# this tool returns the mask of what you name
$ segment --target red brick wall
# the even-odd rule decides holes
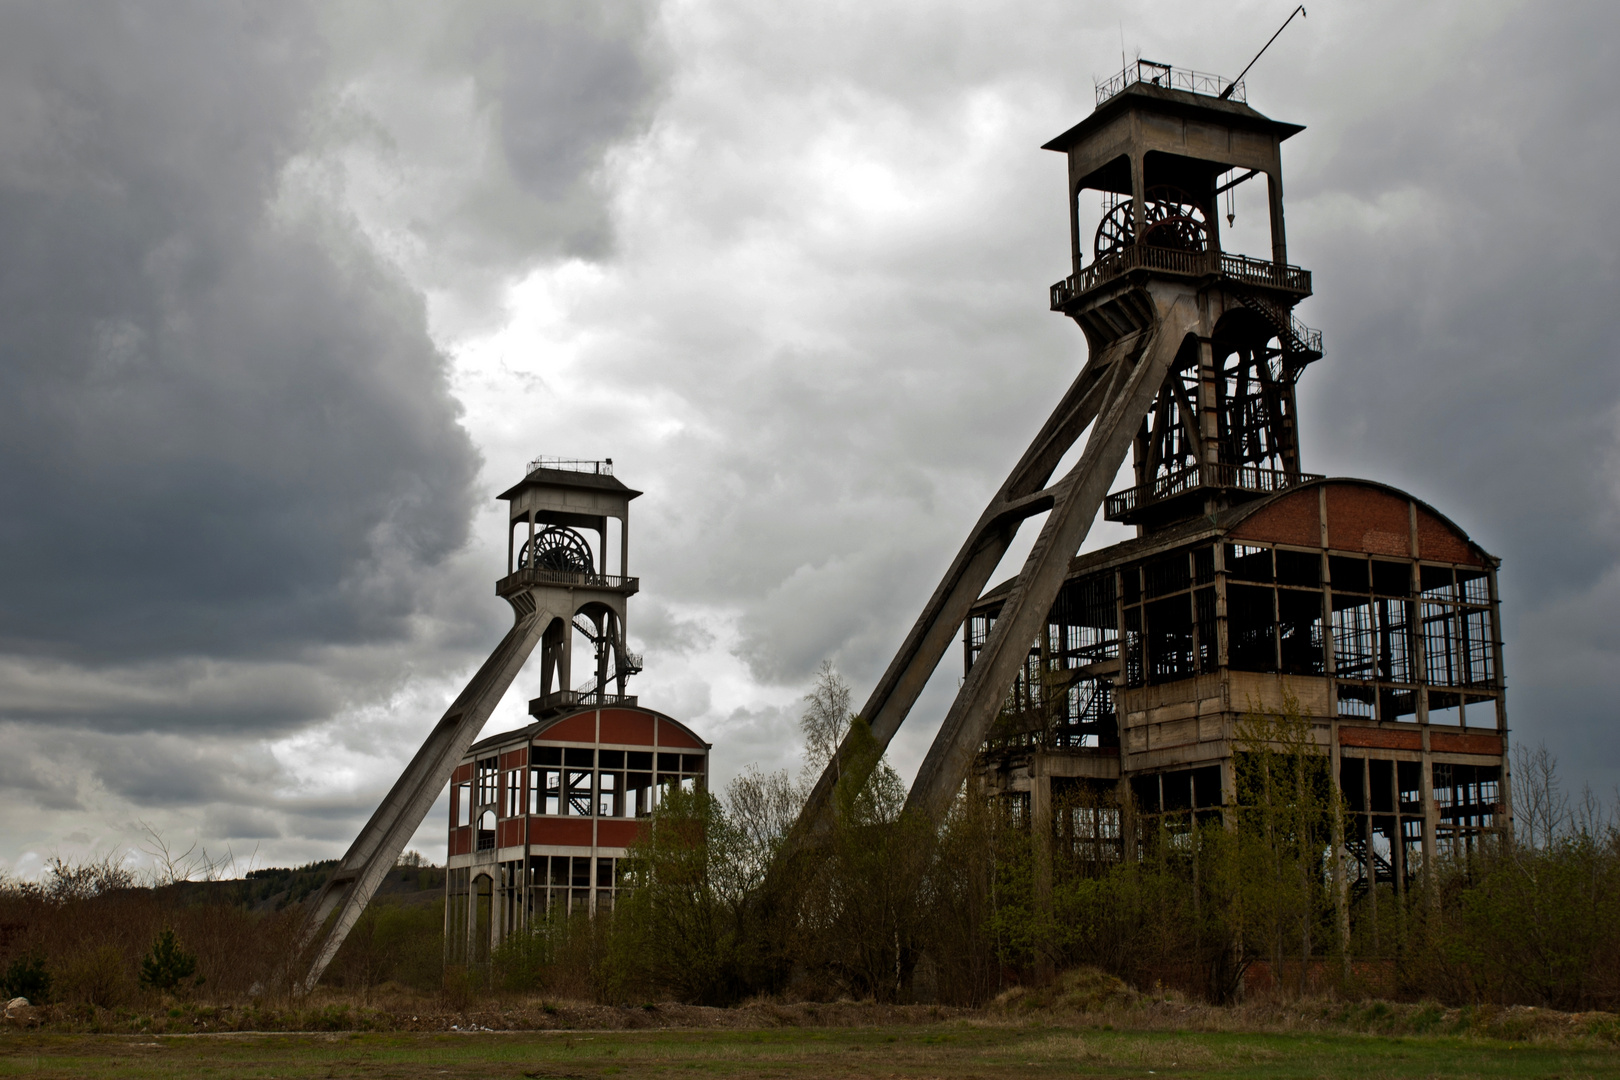
[[[1483,561],[1468,543],[1464,537],[1443,521],[1419,507],[1417,513],[1417,526],[1419,553],[1421,558],[1438,561],[1476,565],[1482,565]]]
[[[1230,532],[1230,537],[1236,540],[1251,539],[1257,541],[1312,547],[1321,547],[1319,494],[1314,488],[1286,495],[1253,514]]]
[[[1501,756],[1503,752],[1503,743],[1500,736],[1488,734],[1472,734],[1437,732],[1431,732],[1430,746],[1433,752],[1460,753],[1496,756]]]
[[[1409,501],[1380,489],[1358,485],[1329,485],[1326,492],[1329,541],[1331,547],[1340,550],[1409,557],[1411,527]]]
[[[587,712],[560,721],[543,731],[536,741],[587,743],[594,743],[596,739],[596,712]]]
[[[602,847],[628,847],[641,835],[643,823],[635,820],[603,820],[598,822],[598,845]]]
[[[1385,749],[1422,750],[1421,733],[1416,730],[1407,731],[1374,728],[1341,726],[1339,730],[1339,741],[1342,746],[1363,747]]]
[[[648,714],[622,709],[603,709],[600,714],[601,742],[609,744],[638,745],[652,745],[654,741],[654,718]]]
[[[704,744],[673,724],[660,720],[658,724],[658,745],[662,747],[682,747],[702,749]]]
[[[592,843],[592,821],[585,818],[529,818],[529,843],[590,847]]]

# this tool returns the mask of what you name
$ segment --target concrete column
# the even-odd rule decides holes
[[[1073,179],[1073,170],[1071,162],[1070,173],[1070,208],[1072,273],[1078,275],[1083,268],[1084,258],[1079,223],[1078,199],[1080,192]]]
[[[573,687],[571,668],[572,653],[576,632],[572,623],[572,613],[563,619],[561,647],[558,660],[560,691],[570,691]]]
[[[1431,907],[1438,906],[1439,898],[1434,877],[1434,861],[1436,857],[1439,812],[1433,789],[1433,765],[1430,747],[1430,730],[1425,724],[1421,729],[1422,746],[1420,784],[1420,794],[1423,814],[1422,852],[1424,885]]]
[[[627,509],[625,513],[620,519],[621,523],[621,555],[619,572],[621,576],[628,577],[628,514]]]
[[[1272,260],[1279,266],[1286,265],[1287,257],[1283,203],[1283,192],[1280,172],[1267,172],[1272,248]]]
[[[1206,336],[1199,340],[1198,351],[1199,377],[1197,402],[1199,430],[1204,446],[1204,462],[1210,466],[1219,462],[1219,424],[1215,365],[1212,340]]]
[[[1130,158],[1132,193],[1132,210],[1133,232],[1135,242],[1141,243],[1145,229],[1145,190],[1144,161],[1141,155],[1133,154]],[[1140,120],[1133,120],[1133,126],[1139,125]]]
[[[1032,755],[1030,763],[1030,781],[1031,839],[1033,860],[1035,905],[1038,916],[1043,922],[1049,923],[1053,916],[1052,897],[1052,844],[1053,828],[1050,777],[1047,772],[1045,756],[1038,751]],[[1053,958],[1042,954],[1036,961],[1042,974],[1050,973]]]
[[[597,629],[597,635],[599,642],[596,659],[596,678],[598,691],[605,696],[607,689],[607,670],[608,656],[611,648],[610,621],[607,615],[596,617],[593,622]]]

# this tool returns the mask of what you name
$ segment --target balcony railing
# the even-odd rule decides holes
[[[579,690],[557,691],[532,699],[529,704],[529,713],[536,717],[567,708],[595,708],[615,706],[635,707],[638,699],[635,695],[623,695],[593,689],[583,691]]]
[[[1259,493],[1274,493],[1305,483],[1324,479],[1320,474],[1291,474],[1286,471],[1255,466],[1222,463],[1196,465],[1156,478],[1152,481],[1108,496],[1105,507],[1105,519],[1119,521],[1148,506],[1197,489],[1231,489]]]
[[[1224,95],[1228,100],[1246,102],[1246,92],[1243,82],[1234,83],[1226,77],[1139,59],[1112,77],[1095,83],[1096,104],[1101,104],[1133,84],[1142,83],[1217,97]]]
[[[505,586],[523,584],[538,584],[577,588],[594,588],[608,590],[635,592],[639,591],[639,577],[579,572],[569,572],[529,568],[519,568],[511,573],[501,584]]]
[[[613,462],[611,458],[598,460],[586,459],[576,459],[546,456],[542,456],[527,463],[527,472],[532,472],[539,469],[584,473],[609,476],[613,476]]]
[[[1312,293],[1311,273],[1299,267],[1240,255],[1215,252],[1198,252],[1140,244],[1133,244],[1103,257],[1051,286],[1051,310],[1059,311],[1087,292],[1134,270],[1143,269],[1169,274],[1194,277],[1215,274],[1241,283],[1305,295]]]

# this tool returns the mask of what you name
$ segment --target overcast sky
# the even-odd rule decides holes
[[[648,658],[635,690],[713,740],[719,780],[748,763],[793,768],[799,702],[819,661],[832,658],[863,701],[972,521],[1085,358],[1080,331],[1046,309],[1046,287],[1068,268],[1063,159],[1037,148],[1091,111],[1094,82],[1136,55],[1232,76],[1290,11],[1290,3],[671,3],[0,4],[0,871],[33,876],[48,855],[140,849],[144,827],[264,866],[338,856],[441,712],[512,619],[492,588],[506,557],[496,495],[538,454],[614,458],[621,479],[646,493],[632,509],[632,641]],[[1571,781],[1611,793],[1620,777],[1620,442],[1620,218],[1611,180],[1620,170],[1620,5],[1468,2],[1311,4],[1246,79],[1252,106],[1308,128],[1284,147],[1290,259],[1314,271],[1317,293],[1297,314],[1325,332],[1327,357],[1300,384],[1306,469],[1389,481],[1435,504],[1501,558],[1510,717],[1517,740],[1548,743]],[[915,768],[959,674],[952,653],[892,750],[904,774]],[[538,672],[526,671],[489,729],[519,725]],[[443,859],[442,806],[417,835],[422,852]],[[1264,212],[1240,201],[1236,237],[1258,238]]]

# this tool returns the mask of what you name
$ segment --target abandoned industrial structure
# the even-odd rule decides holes
[[[642,707],[625,689],[626,678],[641,671],[641,657],[625,649],[625,605],[640,583],[622,572],[627,553],[628,502],[639,494],[613,478],[611,462],[535,462],[523,481],[499,497],[509,503],[508,574],[496,588],[503,597],[531,592],[536,584],[570,593],[542,634],[541,693],[528,704],[536,723],[482,740],[469,748],[452,775],[446,887],[446,958],[451,962],[483,962],[495,944],[539,918],[610,910],[622,880],[622,861],[667,787],[707,785],[709,745],[675,719]],[[595,558],[584,530],[595,535],[597,553],[607,550],[610,520],[621,527],[620,575],[597,572],[607,557]],[[592,645],[592,673],[576,689],[569,689],[574,641],[581,638]]]
[[[507,568],[494,591],[514,609],[515,623],[438,724],[311,905],[301,946],[311,952],[300,986],[312,988],[380,882],[448,782],[451,786],[446,893],[446,955],[452,962],[480,962],[509,933],[547,915],[607,910],[614,904],[628,847],[670,786],[707,786],[709,745],[676,719],[640,706],[625,684],[642,669],[642,657],[628,650],[625,632],[628,600],[639,590],[639,579],[629,574],[629,503],[640,494],[615,478],[612,461],[544,458],[529,463],[524,479],[498,497],[508,504]],[[538,695],[529,702],[532,725],[473,742],[536,646],[542,650]],[[589,672],[575,685],[575,642],[588,644]]]
[[[1310,273],[1286,262],[1280,146],[1302,128],[1268,119],[1210,83],[1203,94],[1189,75],[1178,89],[1168,68],[1138,64],[1136,77],[1102,88],[1093,114],[1045,146],[1067,156],[1074,273],[1051,287],[1051,305],[1101,344],[1142,323],[1145,284],[1161,282],[1192,302],[1193,316],[1132,443],[1134,485],[1105,499],[1104,518],[1136,527],[1137,538],[1074,558],[975,765],[981,785],[1027,801],[1030,820],[1047,823],[1083,849],[1101,853],[1121,840],[1120,806],[1182,825],[1235,800],[1234,749],[1246,714],[1295,711],[1312,723],[1346,801],[1350,888],[1363,893],[1375,880],[1401,887],[1443,847],[1466,848],[1502,825],[1506,725],[1495,575],[1498,563],[1434,508],[1386,485],[1301,472],[1294,384],[1322,352],[1321,336],[1296,321],[1291,309],[1311,293]],[[1268,182],[1270,260],[1223,251],[1217,196],[1258,175]],[[964,628],[965,664],[972,670],[1012,584],[989,591],[974,606]],[[1086,192],[1101,192],[1100,224],[1083,240],[1080,209]],[[1130,800],[1096,798],[1122,782],[1130,786]],[[1054,805],[1066,807],[1067,821],[1052,821]]]
[[[1128,858],[1146,819],[1172,833],[1224,813],[1234,800],[1246,718],[1263,713],[1294,715],[1325,754],[1348,816],[1337,844],[1339,897],[1403,888],[1437,856],[1508,830],[1507,730],[1495,560],[1434,507],[1384,484],[1304,473],[1294,387],[1324,346],[1293,312],[1312,292],[1311,272],[1287,262],[1281,144],[1304,130],[1251,109],[1242,83],[1140,60],[1098,87],[1094,112],[1044,147],[1066,156],[1072,272],[1050,288],[1050,308],[1078,324],[1090,349],[1085,364],[975,524],[860,713],[878,747],[887,747],[946,654],[961,640],[966,673],[909,791],[906,811],[940,822],[965,784],[1004,800],[1039,832],[1098,862]],[[440,721],[316,898],[305,921],[303,989],[312,987],[436,797],[452,779],[446,949],[452,959],[478,961],[505,934],[547,913],[605,910],[616,902],[623,854],[664,789],[706,782],[708,745],[677,721],[638,706],[625,684],[642,664],[625,646],[629,504],[638,494],[613,479],[611,462],[538,461],[508,493],[508,567],[496,590],[515,610],[514,625]],[[1269,253],[1241,254],[1223,244],[1219,200],[1263,178]],[[533,725],[476,743],[482,726],[537,644],[543,660]],[[813,842],[830,824],[841,751],[810,792],[789,843]],[[1038,537],[1015,577],[987,589],[1023,522],[1040,518]],[[1135,538],[1078,555],[1098,515],[1136,530]],[[591,677],[573,685],[575,638],[590,643]],[[1124,490],[1108,494],[1129,457],[1134,471]]]
[[[1506,725],[1495,560],[1432,506],[1385,485],[1302,472],[1295,382],[1322,354],[1321,335],[1298,322],[1292,309],[1312,293],[1311,272],[1287,262],[1280,146],[1303,128],[1268,118],[1246,104],[1243,84],[1141,60],[1098,88],[1094,112],[1045,146],[1067,158],[1072,273],[1050,288],[1050,308],[1076,321],[1091,348],[1087,364],[977,524],[863,711],[881,745],[892,738],[951,639],[960,629],[966,676],[914,783],[907,805],[938,816],[967,776],[981,791],[1010,799],[1033,826],[1092,859],[1121,859],[1139,830],[1122,816],[1143,815],[1175,830],[1220,813],[1235,797],[1235,761],[1246,715],[1293,713],[1310,725],[1345,799],[1346,892],[1388,882],[1400,890],[1438,850],[1467,846],[1507,826]],[[1264,178],[1270,252],[1257,258],[1223,248],[1219,197],[1254,178]],[[984,591],[1020,522],[1046,514],[1033,550],[1015,578]],[[1098,513],[1135,528],[1136,538],[1076,556]],[[825,812],[832,780],[824,776],[805,815],[810,829]],[[1084,434],[1080,460],[1056,483],[1049,477]],[[1106,494],[1129,453],[1133,483]]]

